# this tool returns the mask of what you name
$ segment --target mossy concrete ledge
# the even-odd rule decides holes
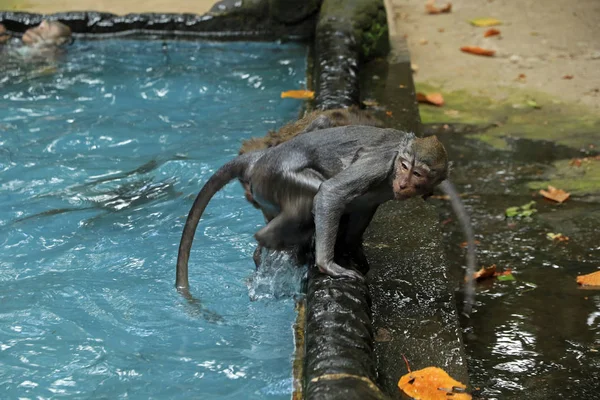
[[[407,357],[413,370],[431,366],[441,367],[456,379],[468,384],[468,376],[454,293],[455,282],[449,282],[448,264],[444,256],[438,219],[435,210],[420,198],[403,202],[390,202],[381,207],[365,235],[365,245],[371,268],[366,283],[326,277],[312,269],[309,276],[306,311],[305,399],[358,399],[403,398],[397,386],[399,378],[408,372],[403,357]],[[421,134],[421,126],[408,53],[396,54],[394,64],[372,59],[386,46],[367,45],[364,32],[355,27],[366,26],[363,9],[379,10],[379,1],[371,2],[372,8],[364,8],[368,2],[324,0],[315,33],[315,70],[316,106],[322,110],[359,104],[361,97],[375,99],[390,112],[387,121],[390,127]]]
[[[379,56],[385,56],[389,50],[389,40],[385,8],[382,0],[324,0],[321,7],[315,34],[315,69],[316,107],[320,109],[328,109],[359,104],[358,76],[360,64]]]

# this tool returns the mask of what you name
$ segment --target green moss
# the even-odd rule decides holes
[[[579,105],[563,103],[543,93],[516,89],[506,89],[501,92],[487,93],[485,89],[478,93],[468,92],[464,90],[454,91],[445,91],[442,87],[424,83],[416,83],[417,91],[426,93],[441,92],[445,100],[445,106],[439,107],[421,104],[419,108],[423,123],[462,123],[484,125],[496,124],[497,126],[489,129],[482,135],[472,136],[501,149],[506,147],[502,143],[506,137],[526,138],[536,140],[550,140],[563,145],[578,148],[600,141],[600,118],[593,112]]]
[[[561,160],[553,163],[554,169],[542,180],[528,183],[528,187],[535,190],[546,189],[548,185],[564,190],[574,195],[580,196],[591,195],[600,195],[600,160],[587,160],[583,159],[580,166],[571,165],[571,160]]]

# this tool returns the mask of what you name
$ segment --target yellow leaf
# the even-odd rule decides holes
[[[503,23],[501,21],[494,18],[478,18],[468,21],[473,25],[479,27],[485,27],[499,25]]]
[[[411,372],[401,377],[398,383],[398,387],[407,395],[416,400],[469,400],[473,397],[467,393],[463,393],[467,386],[462,383],[453,379],[443,370],[437,367],[428,367],[417,371]]]
[[[314,99],[314,91],[302,90],[288,90],[290,91],[285,91],[281,93],[281,98],[285,98],[304,99]]]

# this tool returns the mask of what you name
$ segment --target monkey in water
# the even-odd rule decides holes
[[[351,251],[351,259],[360,265],[366,262],[362,247],[362,237],[379,205],[390,200],[404,200],[415,196],[428,197],[438,184],[447,193],[465,232],[468,244],[467,267],[468,280],[465,311],[469,313],[473,298],[472,277],[475,267],[475,243],[468,216],[456,191],[447,179],[449,165],[446,150],[436,137],[418,138],[413,134],[396,130],[365,126],[345,126],[304,133],[275,147],[246,153],[235,158],[217,170],[200,191],[190,211],[182,234],[177,261],[176,288],[189,297],[188,262],[195,231],[202,215],[211,198],[232,179],[239,179],[249,187],[253,199],[260,208],[268,221],[267,225],[254,234],[258,244],[269,249],[281,250],[297,248],[311,248],[314,239],[315,263],[321,272],[336,277],[364,279],[361,273],[353,269],[342,267],[335,258],[335,248],[341,246]]]

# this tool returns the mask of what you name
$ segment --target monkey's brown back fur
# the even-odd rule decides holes
[[[253,138],[243,141],[239,154],[243,154],[247,152],[273,147],[289,140],[305,130],[310,124],[320,117],[327,117],[329,123],[329,127],[334,127],[354,125],[365,125],[377,127],[384,127],[383,123],[368,111],[362,110],[355,106],[343,109],[335,109],[323,111],[313,111],[307,114],[302,118],[296,121],[288,123],[276,131],[269,131],[267,135],[261,138]]]

